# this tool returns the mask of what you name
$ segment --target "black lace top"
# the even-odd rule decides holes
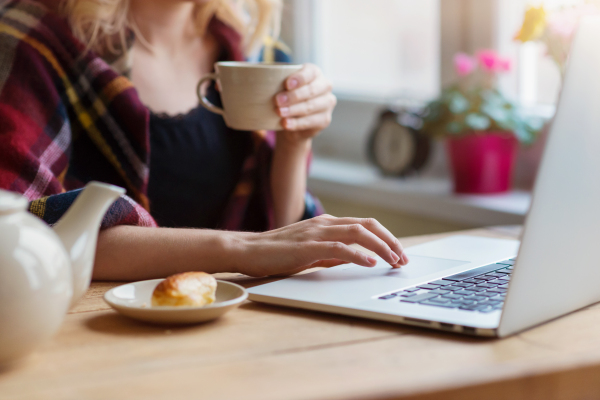
[[[216,228],[234,188],[239,180],[243,163],[252,145],[250,133],[231,130],[226,126],[222,117],[199,106],[186,114],[174,116],[154,113],[150,114],[150,172],[148,190],[151,213],[160,226],[169,227]],[[220,97],[213,84],[207,91],[207,97],[214,105],[221,106]]]

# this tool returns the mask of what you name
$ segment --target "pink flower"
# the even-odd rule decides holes
[[[498,68],[498,63],[499,57],[495,50],[482,50],[477,53],[477,58],[481,67],[486,71],[491,72],[496,72]]]
[[[497,67],[500,72],[510,72],[512,68],[512,60],[509,58],[499,58],[497,61]]]
[[[550,31],[555,35],[560,37],[564,39],[570,40],[574,33],[578,25],[580,16],[578,14],[575,9],[570,9],[552,14],[548,19],[548,27]]]
[[[599,12],[599,8],[591,4],[582,5],[564,9],[551,14],[548,19],[548,27],[551,33],[565,40],[570,40],[574,34],[582,17],[590,15],[597,15]]]
[[[512,67],[512,60],[509,58],[504,58],[499,55],[495,50],[488,49],[479,51],[476,56],[479,63],[483,70],[492,73],[505,72],[509,72]]]
[[[468,55],[464,53],[459,53],[455,55],[454,60],[455,69],[457,74],[462,77],[471,74],[475,70],[476,66],[476,62],[473,58]]]

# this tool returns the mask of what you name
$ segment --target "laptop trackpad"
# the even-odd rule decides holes
[[[446,259],[420,256],[410,255],[410,260],[409,264],[399,269],[390,270],[387,274],[387,276],[407,279],[413,279],[432,274],[470,263],[467,261],[463,261]]]
[[[411,255],[409,255],[410,260],[409,264],[399,269],[392,269],[389,264],[380,259],[376,267],[372,268],[368,268],[356,265],[344,265],[307,274],[294,277],[295,278],[314,280],[342,280],[361,279],[383,277],[392,277],[406,279],[417,279],[425,276],[439,273],[439,272],[470,263],[466,261]]]

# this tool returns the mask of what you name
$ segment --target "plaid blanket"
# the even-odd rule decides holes
[[[125,224],[153,227],[156,223],[149,212],[151,208],[146,193],[149,171],[149,111],[140,101],[132,84],[125,76],[117,72],[100,56],[92,52],[84,53],[85,45],[73,37],[67,22],[49,9],[42,0],[0,0],[0,188],[24,194],[30,201],[30,211],[51,224],[55,223],[73,202],[87,182],[95,180],[126,187],[127,193],[114,203],[102,221],[102,228]],[[274,132],[253,132],[254,148],[244,163],[241,178],[230,200],[220,226],[225,229],[261,231],[274,228],[269,180]],[[242,60],[239,34],[215,19],[210,31],[227,47],[232,58]],[[320,208],[318,201],[307,194],[305,218],[318,215]]]

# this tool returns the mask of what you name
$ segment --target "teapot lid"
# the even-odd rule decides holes
[[[24,210],[27,208],[28,202],[27,198],[17,193],[6,191],[0,189],[0,215],[10,214],[11,213]]]

